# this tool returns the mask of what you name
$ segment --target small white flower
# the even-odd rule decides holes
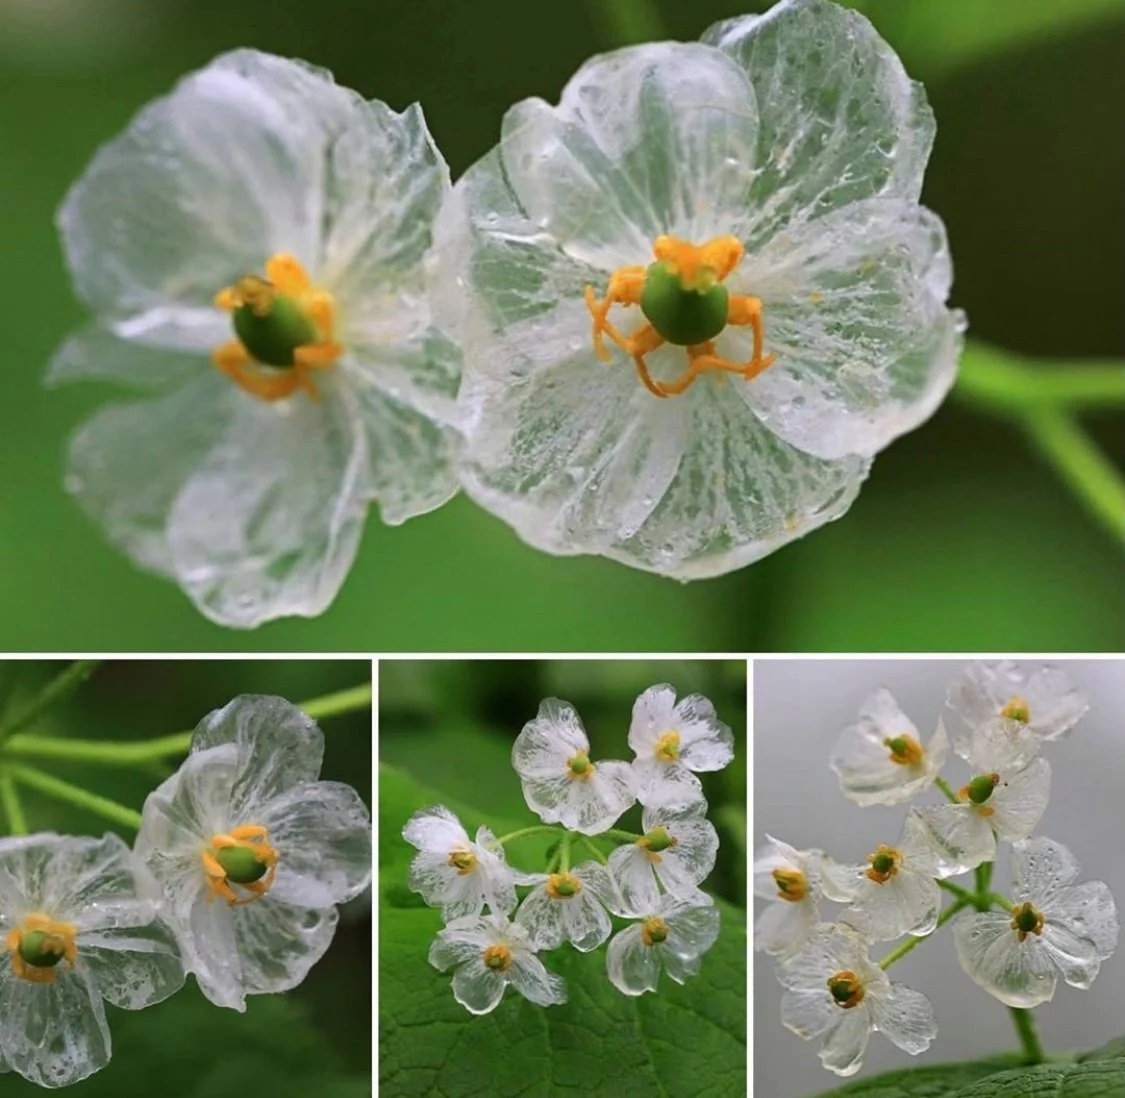
[[[566,1002],[566,986],[562,978],[548,971],[536,956],[527,930],[517,923],[510,923],[504,915],[465,916],[451,922],[438,934],[429,951],[429,962],[440,971],[456,968],[452,983],[454,998],[473,1014],[486,1014],[498,1006],[508,985],[530,1001],[542,1007]]]
[[[514,920],[526,929],[536,950],[551,950],[569,940],[579,951],[588,952],[604,942],[613,930],[606,908],[620,914],[623,906],[614,883],[605,867],[590,860],[568,871],[549,874],[528,874],[524,882],[536,887],[523,899]]]
[[[526,883],[523,877],[507,866],[502,847],[495,849],[494,834],[485,826],[478,827],[476,842],[471,840],[455,815],[442,805],[423,808],[414,813],[403,829],[403,837],[420,851],[412,861],[409,873],[409,887],[421,894],[428,905],[442,908],[443,918],[447,921],[479,913],[486,904],[492,913],[509,914],[516,906],[515,883]]]
[[[1030,1008],[1052,999],[1059,976],[1076,988],[1089,989],[1101,965],[1115,950],[1119,932],[1115,903],[1107,885],[1099,880],[1074,884],[1079,872],[1078,862],[1064,845],[1043,837],[1014,843],[1011,864],[1013,909],[1009,912],[965,913],[955,920],[952,930],[961,967],[976,983],[1009,1007]]]
[[[941,906],[941,894],[935,878],[942,878],[961,870],[944,868],[927,824],[913,810],[906,815],[901,835],[894,848],[882,844],[868,856],[867,865],[855,871],[857,882],[855,897],[850,907],[841,914],[840,920],[873,941],[889,941],[906,934],[925,936],[934,931]]]
[[[206,617],[242,628],[287,615],[316,616],[332,602],[354,559],[369,506],[377,500],[385,522],[396,524],[443,504],[457,490],[451,455],[459,354],[433,327],[421,272],[432,223],[449,185],[448,172],[416,104],[401,114],[339,86],[321,69],[248,49],[222,55],[140,112],[125,132],[101,149],[65,199],[57,220],[76,291],[97,318],[58,350],[48,380],[108,379],[142,391],[144,398],[110,405],[81,427],[71,441],[66,484],[84,509],[138,565],[176,581]]]
[[[889,691],[880,688],[864,701],[857,722],[842,733],[833,751],[830,765],[838,776],[841,792],[860,806],[899,804],[928,789],[940,772],[949,750],[948,736],[941,721],[926,747],[921,744],[917,728],[902,711]]]
[[[1036,756],[1038,741],[1032,732],[1010,720],[995,720],[976,729],[964,752],[973,776],[958,792],[960,803],[921,807],[915,811],[929,831],[929,840],[951,872],[961,872],[995,858],[997,838],[1007,841],[1023,840],[1033,831],[1045,811],[1050,795],[1051,770],[1047,761]]]
[[[578,714],[570,704],[552,697],[541,702],[537,716],[525,725],[513,745],[512,763],[520,778],[525,799],[529,807],[546,823],[560,823],[569,829],[592,835],[607,830],[636,800],[634,775],[630,765],[620,761],[592,762],[589,757],[589,741]]]
[[[369,886],[371,871],[370,814],[353,788],[341,783],[318,780],[324,747],[321,729],[297,708],[282,698],[244,695],[205,717],[194,732],[190,753],[178,772],[164,782],[146,800],[136,848],[164,891],[162,912],[177,936],[186,968],[195,974],[204,995],[217,1005],[245,1011],[245,995],[285,991],[299,984],[330,944],[337,921],[336,905],[355,897]]]
[[[76,1083],[108,1064],[112,1045],[102,1000],[131,1011],[162,1001],[183,986],[184,974],[174,936],[158,919],[154,885],[143,866],[119,837],[106,833],[101,839],[43,834],[0,840],[0,950],[11,955],[0,959],[0,1062],[39,1086],[58,1087]]]
[[[698,804],[706,808],[701,785],[693,772],[707,772],[722,769],[733,760],[733,736],[730,727],[718,720],[712,703],[702,695],[692,694],[676,702],[676,690],[667,683],[651,687],[638,697],[634,704],[628,742],[635,755],[633,766],[638,785],[637,799],[643,804],[676,807]]]
[[[937,1025],[929,998],[900,984],[892,984],[884,972],[869,961],[867,943],[850,928],[835,926],[821,926],[810,936],[799,953],[782,962],[777,969],[778,979],[786,990],[781,1002],[783,1024],[805,1040],[824,1035],[825,1039],[819,1055],[824,1067],[841,1076],[850,1076],[860,1069],[872,1029],[881,1032],[900,1048],[914,1056],[926,1050],[937,1035]]]
[[[948,703],[972,729],[999,717],[1022,723],[1043,740],[1052,741],[1065,736],[1089,708],[1087,701],[1073,685],[1063,671],[1053,666],[1043,666],[1028,675],[1013,661],[975,662],[968,665],[960,677],[948,690]]]
[[[856,884],[853,875],[819,850],[799,850],[767,834],[769,846],[758,851],[753,867],[753,883],[756,896],[774,901],[757,919],[754,930],[755,948],[776,955],[787,955],[798,949],[819,924],[819,900],[822,896],[835,902],[848,902],[854,897]]]
[[[706,905],[693,901],[687,901],[664,894],[641,922],[635,923],[617,934],[608,945],[606,961],[608,976],[616,988],[626,995],[638,996],[648,991],[656,991],[661,969],[674,981],[681,984],[700,971],[702,955],[716,942],[720,929],[720,913],[703,894],[698,894],[700,900],[707,900]]]
[[[687,900],[697,896],[699,885],[714,868],[719,842],[715,827],[702,816],[702,807],[697,805],[686,809],[670,809],[662,807],[645,807],[642,819],[644,834],[638,841],[620,846],[609,855],[609,868],[618,885],[626,908],[636,915],[654,911],[659,903],[660,886],[674,897]]]
[[[467,438],[463,474],[467,492],[537,547],[558,554],[597,553],[636,567],[686,579],[716,575],[744,566],[846,512],[859,490],[874,454],[931,415],[953,382],[963,319],[945,307],[952,270],[943,224],[917,203],[935,126],[923,92],[865,18],[824,0],[787,0],[766,13],[713,26],[699,43],[651,43],[592,57],[573,75],[555,107],[535,98],[518,103],[505,115],[499,145],[459,178],[434,232],[443,260],[434,273],[437,314],[466,355],[460,399]]]

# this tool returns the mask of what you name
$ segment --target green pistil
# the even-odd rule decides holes
[[[669,834],[664,827],[658,826],[647,833],[640,842],[654,853],[660,853],[669,848],[676,845],[677,840]]]
[[[258,858],[254,851],[245,847],[233,846],[220,848],[213,854],[231,882],[242,884],[247,884],[257,881],[267,872],[268,866]]]
[[[993,775],[979,775],[971,780],[968,786],[969,799],[975,804],[980,805],[988,801],[992,795],[997,783]]]
[[[65,948],[57,936],[49,934],[44,931],[32,931],[21,935],[19,947],[19,955],[27,964],[41,968],[55,967],[65,956]]]
[[[640,305],[643,313],[659,334],[669,343],[682,346],[701,344],[718,336],[727,324],[729,300],[729,292],[720,282],[704,281],[697,287],[687,288],[679,275],[673,272],[665,262],[656,262],[647,269]]]
[[[872,867],[878,874],[889,874],[895,867],[895,860],[894,856],[888,853],[880,853],[875,855],[872,861]]]

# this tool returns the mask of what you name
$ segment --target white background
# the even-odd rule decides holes
[[[862,700],[879,685],[888,687],[927,742],[942,711],[947,687],[967,660],[819,660],[755,660],[754,665],[754,847],[762,845],[766,832],[799,848],[820,847],[837,859],[858,865],[879,842],[894,843],[907,807],[858,807],[843,797],[827,761],[839,733],[856,718]],[[1122,917],[1125,907],[1125,660],[1053,660],[1086,695],[1091,709],[1066,739],[1043,747],[1053,770],[1051,800],[1036,833],[1061,841],[1077,855],[1083,870],[1079,880],[1102,879],[1110,885]],[[878,1034],[873,1034],[859,1079],[893,1068],[980,1057],[1019,1047],[1006,1008],[972,983],[959,967],[947,926],[890,969],[891,978],[925,993],[935,1006],[940,1032],[930,1050],[914,1060]],[[782,1027],[779,1014],[780,990],[768,955],[757,953],[754,960],[754,1044],[755,1092],[758,1098],[807,1098],[833,1089],[844,1082],[822,1068],[816,1055],[820,1040],[805,1042]],[[1060,982],[1053,1001],[1035,1010],[1041,1038],[1048,1051],[1093,1047],[1125,1032],[1125,943],[1103,967],[1091,990],[1082,992]],[[956,789],[968,778],[967,768],[952,755],[943,772]],[[1006,843],[994,879],[999,892],[1007,885]],[[831,920],[841,908],[826,903],[821,917]],[[951,732],[960,722],[948,708],[943,714]],[[894,947],[893,943],[874,947],[875,959]],[[921,803],[941,802],[941,794],[930,791]],[[1020,660],[1025,671],[1044,661]],[[954,880],[971,885],[972,874]]]

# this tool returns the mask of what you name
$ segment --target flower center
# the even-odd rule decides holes
[[[582,889],[582,883],[573,875],[568,873],[550,874],[546,883],[546,890],[551,899],[568,899],[579,894]]]
[[[865,993],[863,985],[858,976],[852,970],[842,970],[831,976],[826,983],[835,1004],[844,1009],[849,1009],[855,1007],[863,1000]]]
[[[483,962],[488,969],[498,972],[505,972],[512,965],[512,958],[510,950],[502,945],[493,945],[485,949],[482,954]]]
[[[596,767],[588,758],[588,752],[583,751],[567,760],[568,777],[579,780],[588,781],[595,771]]]
[[[657,862],[661,861],[660,854],[664,851],[677,845],[678,840],[667,832],[663,826],[657,826],[636,841],[636,845],[644,849],[652,861]]]
[[[649,947],[666,941],[669,933],[667,925],[664,920],[653,915],[643,921],[641,934],[644,945]]]
[[[1016,932],[1021,943],[1025,941],[1029,934],[1041,935],[1046,920],[1041,912],[1037,911],[1029,901],[1012,911],[1011,929]]]
[[[884,884],[898,872],[898,867],[902,860],[902,856],[899,851],[884,844],[880,844],[878,848],[867,857],[871,867],[865,872],[868,878],[878,884]]]
[[[201,853],[204,876],[210,892],[208,899],[220,896],[232,906],[248,903],[265,896],[275,879],[278,852],[269,844],[267,828],[257,825],[242,825],[232,829],[229,833],[215,834]],[[234,889],[235,884],[249,894],[240,896]]]
[[[1014,696],[1000,709],[1000,716],[1012,720],[1026,724],[1030,723],[1030,710],[1029,703],[1023,698],[1019,696]]]
[[[680,733],[673,731],[667,731],[658,738],[654,750],[654,757],[659,761],[667,763],[674,763],[678,761],[680,750]]]
[[[312,381],[312,372],[332,367],[345,350],[334,338],[336,311],[333,295],[314,287],[306,270],[293,256],[278,253],[265,264],[265,278],[251,273],[218,293],[213,301],[217,307],[230,313],[236,339],[221,346],[212,354],[216,366],[241,388],[265,402],[286,399],[301,389],[314,398],[319,395]]]
[[[757,297],[730,294],[722,283],[741,261],[745,249],[735,236],[719,236],[699,246],[668,235],[657,238],[652,248],[655,261],[646,267],[624,267],[612,272],[605,297],[599,300],[593,286],[585,287],[585,300],[593,321],[594,352],[603,360],[612,357],[603,340],[606,336],[631,356],[642,384],[657,398],[684,393],[698,377],[707,372],[734,373],[749,381],[771,365],[776,356],[763,354],[762,303]],[[644,357],[666,343],[686,348],[687,366],[679,377],[667,382],[653,379]],[[718,355],[714,341],[729,325],[750,327],[753,334],[753,355],[747,363],[734,362]],[[609,309],[618,304],[625,306],[639,305],[648,323],[627,337],[608,321]]]
[[[73,969],[77,956],[76,937],[79,930],[72,924],[54,921],[49,916],[37,913],[27,916],[21,925],[8,933],[5,944],[12,953],[12,969],[16,976],[29,982],[52,983],[56,978],[56,967],[64,958]]]
[[[800,870],[788,868],[777,868],[772,871],[772,875],[777,885],[779,898],[791,902],[798,902],[804,900],[808,892],[808,880],[804,873]]]
[[[898,736],[884,739],[883,744],[889,749],[891,761],[899,765],[908,766],[916,766],[923,762],[925,754],[924,750],[917,740],[907,734],[903,734]]]
[[[463,876],[473,871],[479,862],[473,851],[457,849],[450,852],[447,865],[458,870],[458,875]]]
[[[995,789],[1000,783],[1000,773],[978,775],[959,791],[959,797],[961,801],[968,802],[982,815],[987,817],[993,815],[995,811],[993,807],[985,804],[991,797]]]

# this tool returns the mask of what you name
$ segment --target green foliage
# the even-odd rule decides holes
[[[566,1005],[540,1009],[509,991],[495,1012],[473,1018],[452,999],[448,974],[442,975],[427,964],[428,946],[442,924],[439,911],[408,901],[404,880],[414,850],[401,837],[402,826],[417,808],[444,802],[471,832],[484,821],[500,832],[518,828],[522,819],[501,820],[421,784],[402,771],[380,765],[380,1085],[382,1092],[402,1095],[488,1096],[495,1098],[544,1098],[561,1094],[614,1094],[626,1098],[643,1098],[655,1094],[692,1094],[704,1098],[724,1098],[745,1094],[745,913],[722,903],[723,930],[714,948],[704,957],[702,973],[681,987],[664,980],[658,993],[632,999],[616,991],[604,971],[604,947],[587,956],[566,948],[543,956],[549,968],[567,978],[569,999]],[[546,856],[549,834],[514,841],[508,851],[514,864],[529,865]]]
[[[987,1078],[958,1092],[957,1098],[1125,1098],[1125,1058],[1096,1059],[1081,1063],[1056,1065],[1041,1065],[1028,1069],[1014,1069]]]

